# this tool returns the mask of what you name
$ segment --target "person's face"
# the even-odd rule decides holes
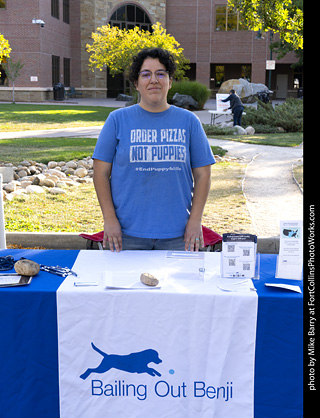
[[[170,88],[171,88],[172,82],[167,72],[165,67],[158,59],[146,58],[141,67],[139,77],[135,84],[136,89],[140,93],[141,97],[140,105],[146,110],[157,112],[166,110],[168,106],[167,101],[167,95]]]

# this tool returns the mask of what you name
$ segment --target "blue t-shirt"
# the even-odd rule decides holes
[[[94,151],[93,158],[112,163],[111,182],[111,191],[116,214],[124,234],[138,237],[158,239],[179,237],[184,235],[184,230],[190,214],[193,188],[192,168],[210,165],[215,163],[208,141],[200,121],[197,116],[187,110],[172,106],[163,112],[157,113],[148,112],[138,105],[118,109],[110,113],[100,134]]]

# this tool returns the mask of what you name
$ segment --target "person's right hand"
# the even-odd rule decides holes
[[[108,240],[109,242],[110,251],[114,252],[115,249],[117,253],[118,252],[122,250],[122,236],[121,227],[119,221],[115,218],[116,219],[105,221],[104,224],[104,232],[103,245],[104,249],[106,246]]]

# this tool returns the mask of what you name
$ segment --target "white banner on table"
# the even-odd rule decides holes
[[[216,94],[216,110],[221,112],[225,110],[225,109],[229,109],[230,105],[230,101],[226,102],[222,102],[222,100],[227,99],[225,98],[229,97],[229,94]]]
[[[215,285],[219,281],[220,253],[206,253],[205,264],[207,280],[201,281],[163,279],[166,251],[137,252],[81,251],[73,268],[79,275],[77,281],[99,280],[99,286],[74,286],[74,277],[68,277],[59,288],[57,294],[59,354],[60,417],[99,418],[213,418],[253,418],[254,361],[257,313],[257,296],[255,292],[224,292]],[[130,273],[150,272],[160,278],[161,288],[153,291],[135,290],[108,290],[103,285],[103,272],[107,270],[116,272],[123,271],[126,267]]]

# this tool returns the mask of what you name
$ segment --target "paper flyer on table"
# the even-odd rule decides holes
[[[302,221],[280,221],[280,243],[279,254],[277,262],[276,278],[299,280],[302,280],[303,260],[303,225]]]
[[[270,287],[271,287],[288,290],[293,291],[298,293],[302,293],[301,289],[299,286],[286,284],[282,283],[265,283],[265,286]]]
[[[222,250],[222,259],[221,263],[222,269],[222,277],[227,278],[253,278],[255,275],[256,260],[257,240],[257,236],[250,234],[243,234],[225,233],[223,235]]]

